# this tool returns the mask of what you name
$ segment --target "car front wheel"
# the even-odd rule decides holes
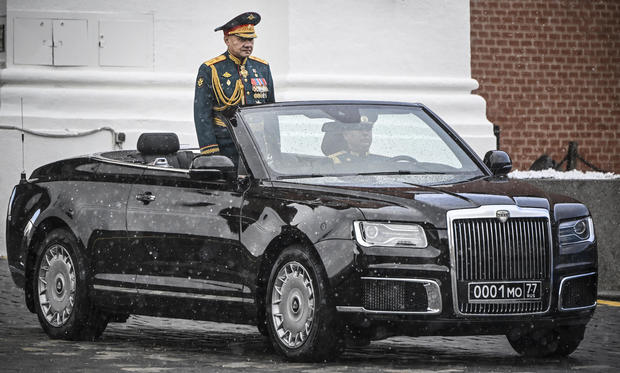
[[[515,333],[507,335],[508,341],[516,352],[523,356],[530,357],[567,356],[577,349],[584,336],[585,328],[584,324],[575,326],[563,326],[553,329],[541,329],[526,333]]]
[[[267,321],[269,336],[275,349],[291,361],[323,361],[331,359],[341,352],[342,342],[342,335],[339,331],[335,317],[336,312],[334,306],[330,304],[328,297],[328,286],[325,272],[322,266],[308,250],[300,246],[294,246],[288,248],[281,253],[272,268],[266,296]]]
[[[33,279],[33,286],[35,293],[35,305],[39,321],[43,329],[51,338],[77,340],[93,340],[102,334],[107,324],[107,317],[95,308],[91,303],[87,295],[87,284],[86,265],[78,250],[78,245],[73,235],[65,229],[55,229],[45,236],[39,247]]]

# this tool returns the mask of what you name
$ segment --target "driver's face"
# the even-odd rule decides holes
[[[349,151],[361,154],[367,153],[371,145],[372,141],[372,129],[361,129],[359,130],[349,130],[343,132],[343,136],[348,145]]]

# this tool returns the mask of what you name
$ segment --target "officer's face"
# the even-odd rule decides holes
[[[372,141],[372,130],[368,129],[362,129],[358,130],[349,130],[343,132],[343,136],[348,146],[350,151],[361,154],[367,153],[371,145]]]
[[[253,50],[254,38],[242,38],[235,35],[229,35],[224,37],[224,40],[228,48],[228,51],[233,55],[238,58],[245,58],[250,56]]]

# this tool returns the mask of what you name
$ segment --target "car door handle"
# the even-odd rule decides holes
[[[136,200],[141,201],[145,204],[147,204],[153,201],[155,201],[156,197],[155,195],[154,195],[150,192],[144,192],[146,193],[136,195]]]

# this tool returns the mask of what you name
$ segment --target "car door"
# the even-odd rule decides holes
[[[142,305],[150,312],[155,312],[159,315],[211,319],[221,319],[223,315],[245,317],[243,308],[252,302],[248,289],[243,283],[243,260],[239,260],[240,256],[246,255],[239,244],[240,213],[243,195],[235,191],[232,183],[225,181],[206,181],[192,180],[187,170],[149,167],[132,187],[127,210],[127,227],[132,249],[140,261],[136,282]]]
[[[86,204],[82,204],[76,214],[80,214],[80,220],[94,227],[92,234],[87,245],[93,258],[92,264],[93,272],[92,286],[95,292],[95,300],[102,306],[129,307],[135,302],[135,279],[140,261],[130,247],[126,229],[126,213],[128,197],[133,184],[140,176],[144,172],[144,168],[136,165],[126,165],[119,162],[101,162],[97,168],[95,175],[94,182],[89,183],[89,189],[82,192],[74,191],[75,195],[90,202]]]

